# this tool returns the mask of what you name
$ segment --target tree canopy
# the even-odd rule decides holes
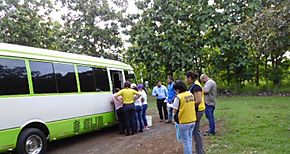
[[[127,14],[129,1],[125,0],[31,0],[0,0],[0,41],[10,43],[57,50],[62,51],[121,60],[131,64],[137,73],[137,77],[146,79],[153,83],[157,80],[165,80],[167,75],[172,75],[178,78],[183,78],[185,71],[194,70],[198,73],[207,73],[221,83],[241,87],[247,82],[254,83],[259,86],[261,80],[266,81],[271,80],[275,86],[279,86],[282,80],[289,77],[289,69],[290,61],[284,56],[289,49],[289,5],[289,1],[253,0],[244,1],[240,0],[191,1],[185,0],[135,0],[135,4],[139,11],[134,14]],[[57,12],[62,15],[62,21],[52,19],[51,14]],[[126,43],[124,36],[130,38]],[[125,48],[125,44],[130,44],[129,48]]]

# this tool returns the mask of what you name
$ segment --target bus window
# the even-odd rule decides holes
[[[66,92],[77,92],[77,86],[75,72],[74,67],[73,65],[65,64],[53,63],[57,86],[57,89],[59,93]]]
[[[80,83],[81,92],[94,92],[96,91],[96,87],[95,82],[96,84],[94,77],[93,68],[84,66],[77,66],[78,72]]]
[[[27,73],[25,64],[24,60],[17,60],[0,58],[0,95],[4,95],[23,94],[29,94],[29,88],[28,84]]]
[[[126,82],[127,81],[129,81],[133,83],[137,81],[136,80],[134,72],[129,70],[130,71],[126,70],[124,72]]]
[[[33,83],[34,93],[57,93],[56,82],[53,68],[53,64],[48,62],[40,62],[30,61],[30,65],[32,77]]]
[[[94,68],[94,72],[96,83],[96,91],[110,91],[110,89],[107,70],[106,68]]]

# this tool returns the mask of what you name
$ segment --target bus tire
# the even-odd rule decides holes
[[[28,154],[33,153],[38,154],[42,154],[46,152],[47,145],[47,141],[45,135],[40,129],[34,128],[27,128],[23,130],[18,139],[16,147],[16,152],[19,154]]]

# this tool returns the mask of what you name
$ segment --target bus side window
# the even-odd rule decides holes
[[[29,94],[29,88],[28,84],[27,73],[25,64],[24,60],[8,59],[4,58],[0,58],[0,95],[5,95],[24,94]]]
[[[95,92],[96,90],[96,84],[94,76],[93,68],[86,66],[77,66],[78,73],[80,84],[81,92]]]
[[[53,66],[53,64],[49,62],[42,62],[30,61],[30,65],[33,83],[33,84],[34,93],[57,93],[56,82]]]
[[[105,68],[94,68],[94,73],[96,84],[96,91],[110,91],[109,81],[108,76],[107,69]]]
[[[73,65],[65,64],[53,63],[55,74],[57,86],[57,89],[59,93],[68,92],[77,92],[77,86],[75,72],[74,67]]]

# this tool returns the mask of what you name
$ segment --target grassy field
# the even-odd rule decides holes
[[[274,96],[272,97],[222,97],[218,98],[218,105],[216,109],[216,118],[220,123],[220,127],[216,136],[208,137],[210,144],[206,146],[206,153],[253,153],[286,154],[290,154],[290,97],[282,97]]]

